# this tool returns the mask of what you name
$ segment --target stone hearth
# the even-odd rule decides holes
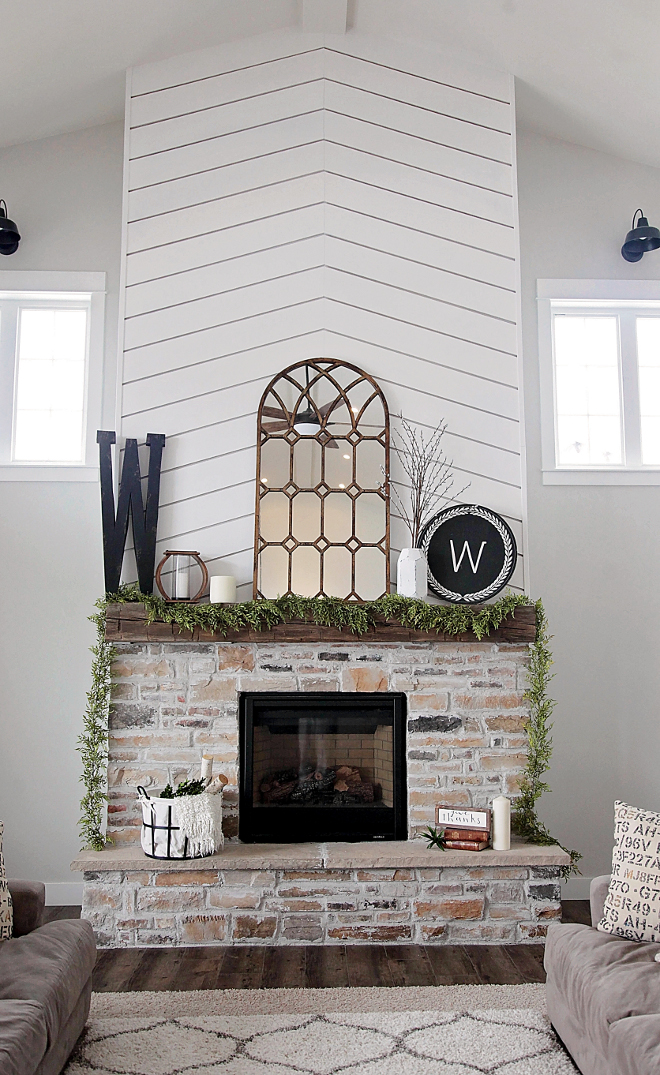
[[[71,867],[85,872],[83,915],[95,928],[99,945],[112,947],[159,945],[171,946],[204,944],[275,945],[369,943],[514,943],[543,941],[549,923],[561,916],[559,873],[569,856],[559,848],[514,844],[509,852],[439,851],[419,841],[342,844],[227,844],[222,854],[203,859],[179,862],[147,859],[137,847],[80,854]]]

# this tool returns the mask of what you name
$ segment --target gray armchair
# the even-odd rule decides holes
[[[9,886],[14,906],[14,937],[0,943],[0,1072],[4,1075],[59,1075],[67,1060],[86,1022],[91,998],[91,978],[96,958],[96,947],[93,932],[88,922],[76,920],[54,922],[42,925],[46,891],[41,883],[9,880]]]
[[[546,1003],[550,1020],[583,1075],[657,1075],[660,1071],[660,966],[654,960],[660,944],[634,942],[599,931],[595,927],[601,918],[609,883],[609,875],[592,879],[590,891],[592,926],[573,924],[556,924],[549,927],[544,961],[547,974]]]

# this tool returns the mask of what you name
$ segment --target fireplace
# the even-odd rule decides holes
[[[405,749],[405,695],[400,693],[241,693],[240,702],[239,836],[243,842],[277,842],[396,840],[407,837]]]

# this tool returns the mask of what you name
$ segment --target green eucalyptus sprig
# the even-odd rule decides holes
[[[496,602],[479,608],[466,605],[431,605],[423,601],[391,594],[374,601],[358,602],[334,598],[308,598],[292,595],[271,600],[263,599],[237,603],[233,605],[170,603],[157,596],[143,594],[135,587],[124,587],[117,593],[106,597],[102,604],[137,602],[145,604],[148,624],[157,621],[176,624],[183,630],[202,629],[225,637],[229,631],[250,628],[258,631],[271,629],[277,624],[301,620],[363,636],[381,620],[392,620],[408,628],[454,636],[471,631],[479,641],[496,629],[521,606],[529,605],[529,599],[521,594],[508,593]]]
[[[542,603],[539,599],[536,604],[536,641],[531,647],[528,683],[525,698],[530,702],[530,715],[524,726],[529,740],[527,762],[520,784],[520,795],[515,801],[512,822],[513,830],[531,843],[548,846],[559,846],[570,855],[570,863],[561,869],[565,880],[573,873],[580,874],[577,863],[583,857],[578,851],[567,849],[552,836],[547,827],[538,817],[536,805],[543,793],[552,791],[544,777],[549,769],[553,748],[551,731],[553,726],[551,719],[556,702],[548,696],[549,683],[555,675],[551,671],[553,662],[546,614]]]

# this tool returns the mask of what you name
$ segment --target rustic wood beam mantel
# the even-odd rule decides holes
[[[479,641],[472,631],[454,635],[412,629],[392,620],[378,622],[364,635],[353,634],[350,630],[321,626],[311,622],[295,621],[276,625],[270,629],[259,631],[248,627],[229,631],[225,635],[198,628],[192,631],[181,629],[178,625],[157,621],[147,625],[147,613],[144,604],[137,603],[109,604],[106,610],[106,640],[112,642],[184,642],[321,643],[340,642],[344,644],[415,642],[460,642],[473,643]],[[520,607],[481,641],[515,644],[533,643],[536,639],[535,608],[531,605]]]

